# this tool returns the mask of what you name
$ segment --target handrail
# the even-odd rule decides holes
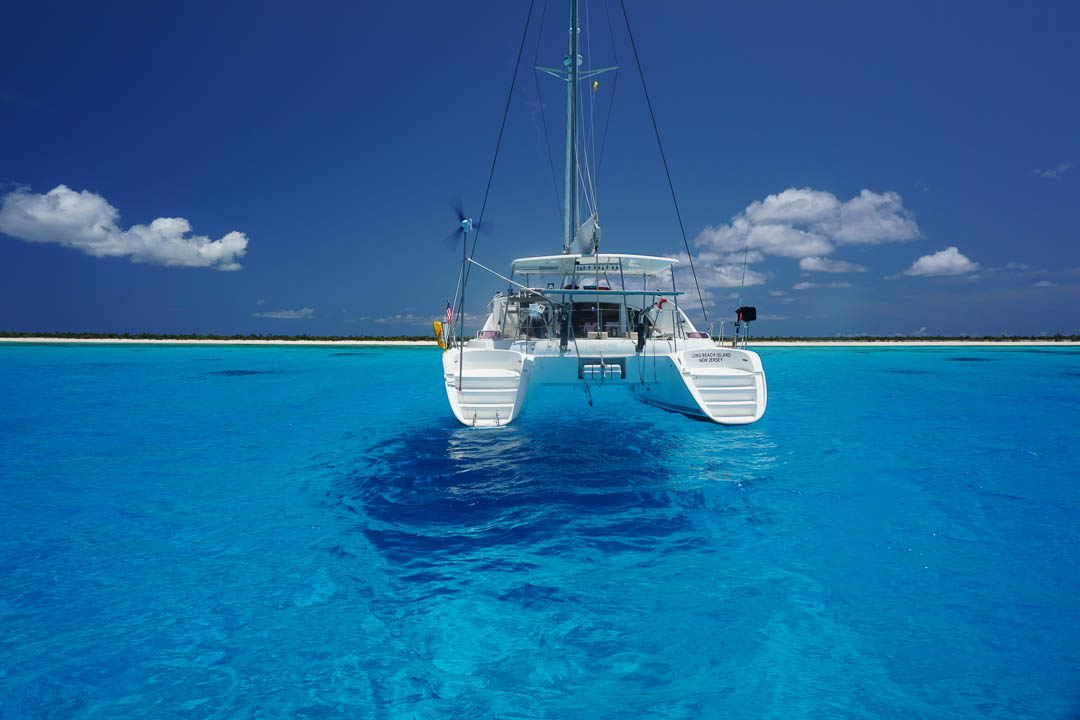
[[[655,296],[673,296],[686,294],[680,291],[676,292],[660,290],[598,290],[545,288],[526,288],[529,292],[533,292],[541,294],[556,294],[565,295],[569,294],[596,295],[633,295],[638,296],[642,295]]]

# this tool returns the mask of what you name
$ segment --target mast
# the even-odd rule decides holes
[[[584,72],[580,71],[581,58],[578,43],[580,28],[578,24],[578,0],[570,0],[570,23],[568,47],[568,53],[564,60],[562,69],[534,65],[534,69],[565,81],[567,86],[566,164],[565,169],[564,222],[564,242],[563,253],[568,255],[575,246],[577,231],[581,223],[578,184],[578,148],[579,140],[577,130],[578,102],[578,82],[606,72],[617,70],[619,66],[591,69]]]
[[[567,71],[567,127],[566,150],[565,201],[565,216],[564,254],[570,251],[578,225],[577,220],[578,211],[576,186],[577,178],[577,135],[576,131],[578,67],[579,61],[577,44],[578,38],[577,15],[577,0],[570,0],[570,22],[568,55],[564,61]]]

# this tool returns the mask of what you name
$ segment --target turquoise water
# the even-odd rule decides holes
[[[754,426],[724,429],[597,392],[593,410],[576,390],[536,403],[509,429],[477,432],[457,425],[445,402],[437,350],[297,347],[24,346],[0,345],[0,718],[1075,718],[1080,709],[1080,349],[761,349],[771,389],[767,416]]]

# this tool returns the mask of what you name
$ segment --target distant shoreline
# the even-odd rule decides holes
[[[255,339],[171,338],[106,338],[26,337],[0,337],[0,343],[43,344],[197,345],[226,345],[269,346],[295,345],[306,346],[338,346],[438,347],[434,340],[354,340],[348,339],[332,340],[278,339],[259,340]],[[902,340],[892,339],[870,340],[767,340],[757,341],[750,339],[748,348],[763,347],[907,347],[965,347],[1080,346],[1080,340],[1030,340],[1026,339],[980,340]]]

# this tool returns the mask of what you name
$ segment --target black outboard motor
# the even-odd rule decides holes
[[[637,312],[637,318],[636,327],[637,337],[636,352],[640,353],[644,350],[647,332],[646,321],[647,312],[644,310]]]
[[[740,326],[745,322],[747,326],[743,334],[744,341],[749,332],[749,323],[756,320],[756,307],[750,306],[740,306],[736,311],[735,335],[733,341],[733,347],[738,347]]]
[[[569,314],[566,308],[559,306],[557,312],[558,324],[559,328],[560,348],[563,352],[567,351],[569,334]]]

